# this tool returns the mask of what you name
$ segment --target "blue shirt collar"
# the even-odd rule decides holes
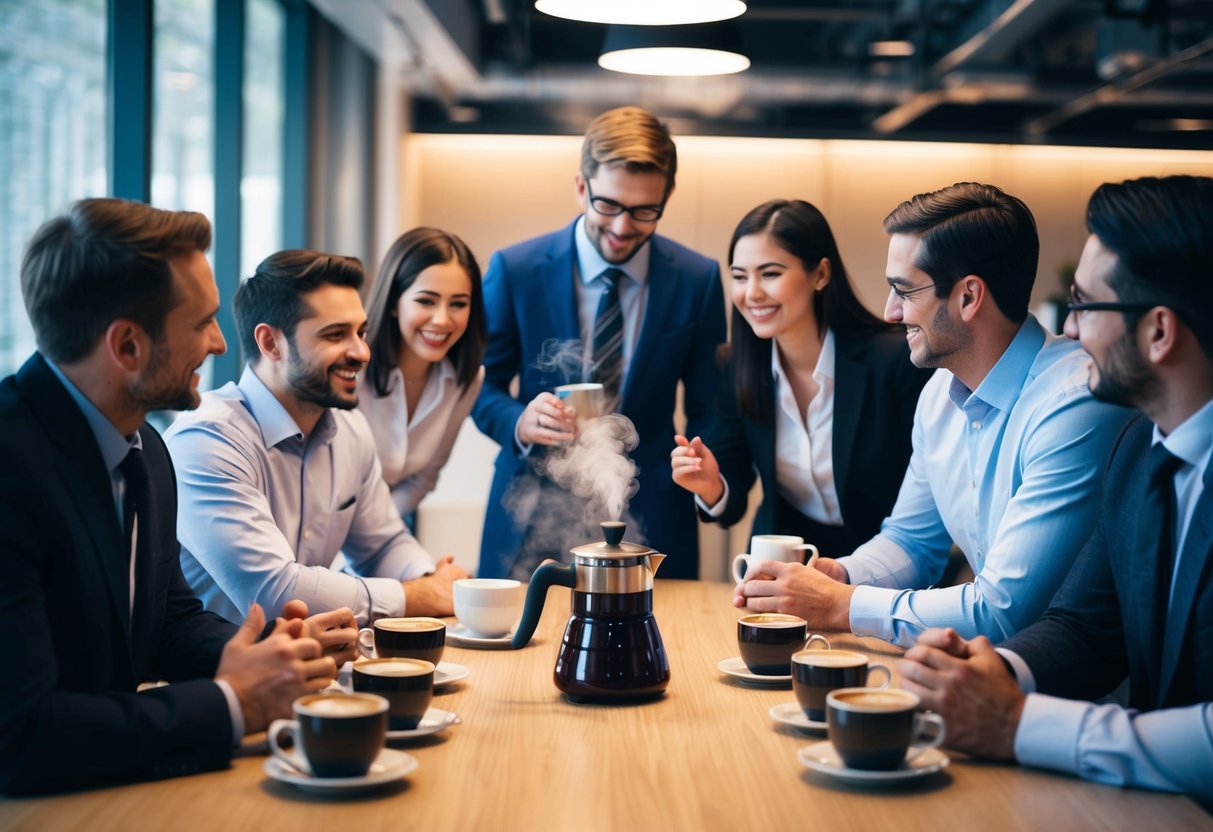
[[[238,384],[244,401],[257,424],[266,448],[272,448],[289,439],[302,442],[305,437],[298,425],[273,393],[256,374],[251,365],[246,365]],[[312,441],[327,443],[336,431],[331,412],[327,408],[311,434]]]
[[[948,394],[954,404],[963,410],[973,407],[973,398],[1002,412],[1009,412],[1018,400],[1034,363],[1046,339],[1046,333],[1033,316],[1029,315],[1020,327],[1012,341],[997,362],[974,391],[970,392],[966,386],[954,377]]]
[[[107,469],[112,475],[132,448],[142,449],[141,436],[137,430],[130,438],[123,436],[113,424],[70,380],[52,360],[46,359],[46,363],[62,384],[81,411],[93,434]]]
[[[1178,426],[1168,435],[1164,437],[1157,425],[1154,426],[1153,443],[1163,442],[1167,450],[1184,462],[1195,467],[1202,475],[1206,473],[1213,453],[1213,399]]]
[[[642,287],[646,281],[651,255],[651,237],[626,263],[619,265],[608,263],[591,243],[585,230],[585,214],[577,220],[574,231],[574,237],[579,278],[583,286],[588,285],[609,268],[619,268],[633,281]]]

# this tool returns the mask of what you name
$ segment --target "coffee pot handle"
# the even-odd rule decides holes
[[[573,564],[561,564],[553,562],[540,565],[531,576],[526,595],[523,614],[511,640],[512,647],[516,649],[526,646],[529,642],[539,621],[549,588],[554,585],[574,588],[576,583],[576,572]]]

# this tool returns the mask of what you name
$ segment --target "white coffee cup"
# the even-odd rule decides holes
[[[815,545],[805,543],[802,537],[790,535],[767,534],[769,535],[754,535],[751,539],[750,552],[736,555],[732,562],[732,576],[736,584],[744,580],[745,571],[759,562],[765,560],[789,563],[799,563],[804,562],[810,565],[820,556]],[[811,552],[806,561],[802,560],[801,551]]]
[[[481,578],[456,579],[453,586],[453,601],[455,614],[468,633],[474,637],[497,638],[507,635],[517,622],[521,615],[524,597],[522,584],[518,580]]]

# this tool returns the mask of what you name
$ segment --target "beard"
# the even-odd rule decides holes
[[[1138,407],[1140,402],[1156,397],[1159,384],[1158,380],[1138,352],[1132,335],[1126,332],[1109,350],[1101,366],[1092,356],[1092,365],[1098,372],[1098,379],[1090,388],[1091,395],[1098,400],[1111,404]]]
[[[362,365],[341,364],[324,367],[309,365],[299,359],[297,351],[292,346],[292,356],[287,381],[290,392],[299,402],[325,408],[335,408],[345,410],[354,409],[359,402],[355,394],[344,394],[335,389],[330,379],[331,372],[337,369],[362,370]]]
[[[920,327],[919,331],[921,343],[917,352],[911,350],[911,361],[917,368],[937,368],[942,367],[946,358],[959,352],[965,345],[965,341],[963,328],[954,322],[948,314],[946,306],[940,305],[932,318],[930,330]]]
[[[166,410],[192,410],[200,404],[200,397],[193,385],[194,369],[189,370],[182,379],[174,377],[167,345],[160,339],[153,344],[147,367],[143,377],[131,388],[128,394],[133,404],[143,411]]]

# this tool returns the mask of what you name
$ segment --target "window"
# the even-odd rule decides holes
[[[0,171],[0,321],[0,377],[15,371],[36,346],[20,293],[20,263],[26,244],[43,221],[62,212],[74,199],[107,194],[106,93],[106,0],[5,0],[0,6]]]
[[[285,85],[284,79],[285,15],[279,0],[248,0],[246,8],[243,128],[243,165],[241,185],[241,278],[251,275],[257,264],[270,254],[282,248],[283,226],[282,200],[283,182],[283,144]]]

